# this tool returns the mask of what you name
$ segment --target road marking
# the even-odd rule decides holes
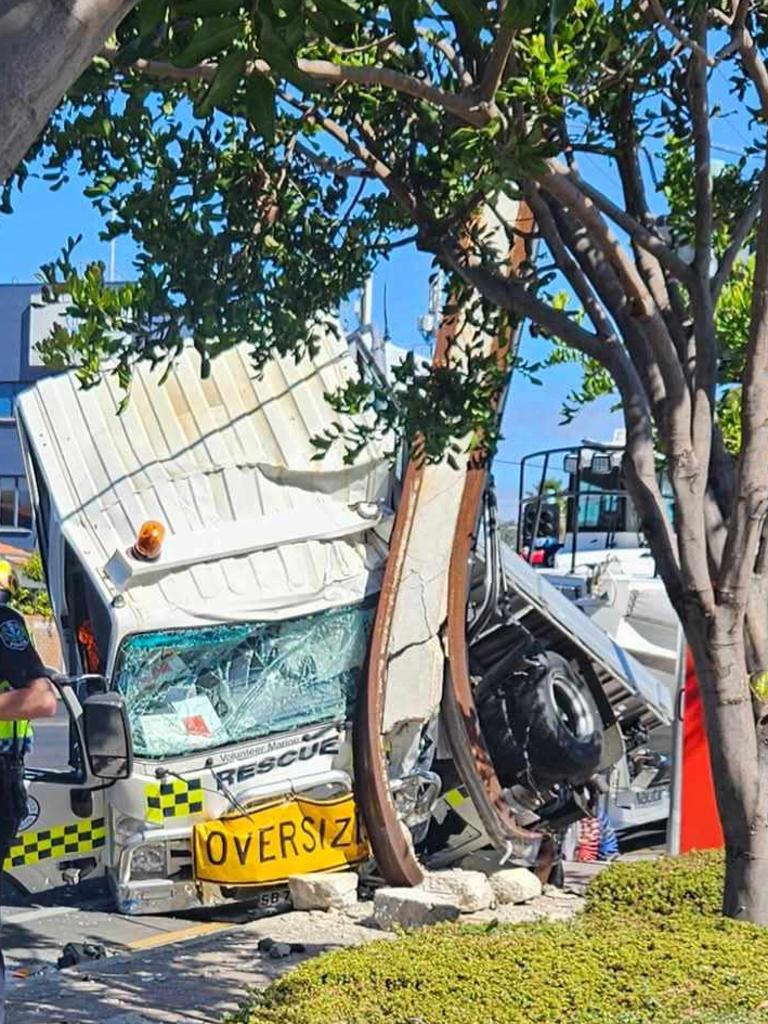
[[[229,923],[207,922],[170,932],[161,932],[132,941],[126,944],[128,948],[135,950],[153,948],[177,942],[187,941],[194,938],[211,934],[225,930],[232,929],[233,925]]]

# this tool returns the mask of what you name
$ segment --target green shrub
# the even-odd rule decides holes
[[[31,580],[40,583],[45,583],[45,577],[41,555],[36,549],[31,553],[22,566],[23,573]]]
[[[721,912],[724,877],[724,861],[722,851],[701,851],[678,857],[665,857],[657,860],[614,864],[599,874],[589,887],[587,894],[587,908],[589,912],[600,911],[630,912],[644,915],[670,915],[683,911],[715,915]]]
[[[261,993],[256,993],[239,1013],[228,1019],[239,1024],[755,1024],[768,1021],[768,1011],[762,1009],[768,995],[768,929],[689,914],[645,920],[636,916],[584,915],[573,923],[525,925],[481,929],[464,926],[439,926],[361,947],[330,953],[305,963]]]

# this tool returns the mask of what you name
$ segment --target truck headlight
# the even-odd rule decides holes
[[[131,878],[142,879],[167,877],[167,860],[165,843],[140,845],[134,852],[131,861]]]

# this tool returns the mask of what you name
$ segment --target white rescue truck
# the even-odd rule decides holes
[[[19,398],[18,420],[35,509],[38,538],[69,675],[85,679],[62,690],[72,718],[69,773],[32,770],[28,818],[5,866],[17,885],[30,892],[105,873],[121,913],[164,913],[246,898],[269,908],[285,902],[289,875],[368,863],[371,854],[354,804],[351,732],[387,550],[396,480],[384,446],[369,441],[351,466],[334,445],[323,459],[312,442],[334,419],[325,398],[358,371],[345,343],[331,332],[319,339],[313,360],[275,359],[257,376],[244,346],[218,356],[205,380],[194,348],[187,349],[165,380],[144,366],[136,370],[128,403],[112,379],[84,391],[73,373],[42,380]],[[596,630],[593,646],[580,622],[562,638],[557,685],[546,676],[541,706],[578,765],[578,785],[622,757],[621,718],[653,727],[670,718],[663,689]],[[408,777],[395,780],[401,792],[416,794],[409,821],[423,837],[430,814],[444,830],[443,846],[465,826],[445,821],[448,811],[467,800],[454,788],[441,812],[437,803],[442,781],[423,758]],[[533,596],[523,590],[503,622],[520,621],[558,636],[546,592]],[[531,763],[524,743],[508,770],[526,807],[540,808],[543,797],[530,789]],[[86,757],[75,690],[104,722]],[[567,660],[591,659],[593,682],[572,683]],[[546,799],[567,803],[565,790],[549,780]]]

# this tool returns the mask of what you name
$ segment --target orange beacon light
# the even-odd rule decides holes
[[[156,561],[160,556],[165,535],[165,528],[163,524],[157,521],[151,520],[143,523],[139,530],[134,544],[131,550],[132,555],[138,559],[145,561]]]

